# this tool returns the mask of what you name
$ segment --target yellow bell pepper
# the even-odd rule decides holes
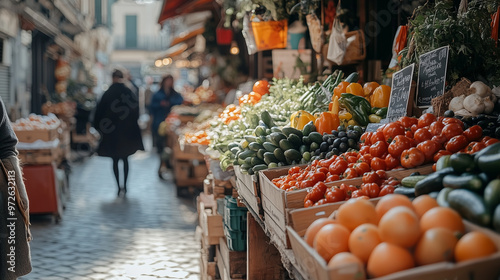
[[[339,102],[339,98],[338,96],[334,96],[333,98],[332,105],[330,110],[333,114],[337,115],[339,114],[340,106]]]
[[[301,130],[302,130],[305,125],[311,121],[313,121],[314,122],[316,118],[311,114],[306,111],[302,110],[299,110],[291,115],[290,119],[291,125],[291,127]]]
[[[376,107],[380,108],[384,107],[388,107],[390,98],[391,88],[390,86],[382,85],[378,87],[374,90],[374,91],[370,98],[370,104],[372,107]]]
[[[352,119],[352,114],[346,111],[344,112],[339,114],[339,118],[342,120],[344,120],[348,121]]]

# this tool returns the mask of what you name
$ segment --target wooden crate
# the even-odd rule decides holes
[[[460,263],[456,263],[444,262],[430,265],[422,266],[395,273],[379,278],[373,278],[373,280],[438,280],[447,279],[466,280],[471,279],[496,280],[500,275],[500,250],[494,254],[487,257]],[[355,279],[354,275],[356,268],[348,266],[338,269],[334,269],[328,268],[325,260],[311,247],[304,241],[303,236],[296,231],[290,225],[287,229],[298,268],[304,271],[303,275],[306,279],[325,280],[348,280]],[[476,226],[464,220],[465,227],[467,232],[474,230],[483,232],[493,239],[498,249],[500,247],[500,235],[490,230]]]
[[[58,147],[50,149],[21,150],[19,150],[19,159],[22,164],[50,164],[53,162],[59,162],[63,151]]]
[[[58,132],[58,128],[51,128],[53,129],[41,130],[42,129],[34,130],[19,130],[15,131],[15,133],[19,141],[19,142],[28,143],[32,143],[38,140],[45,141],[52,141],[56,139],[57,138],[59,134]]]
[[[216,257],[220,275],[222,280],[228,280],[245,279],[246,274],[247,264],[246,252],[242,252],[232,251],[228,248],[225,238],[219,238],[219,246],[216,253]]]
[[[261,201],[261,197],[259,183],[259,178],[257,175],[253,175],[243,174],[239,166],[234,166],[235,174],[235,182],[236,188],[240,197],[248,204],[252,211],[258,215],[262,218],[263,217],[263,213]]]
[[[203,188],[204,181],[207,175],[200,177],[195,176],[195,170],[197,165],[193,165],[193,161],[187,160],[178,160],[173,163],[175,179],[175,184],[179,187],[186,187],[191,186]]]
[[[173,153],[173,159],[174,161],[179,160],[198,160],[200,163],[205,164],[204,161],[204,155],[202,155],[197,149],[196,152],[184,152],[181,148],[179,141],[174,141],[172,145],[174,146],[172,147]]]
[[[215,208],[211,209],[208,209],[204,207],[203,203],[200,203],[199,223],[202,230],[203,235],[208,241],[208,245],[215,245],[219,243],[219,238],[224,236],[224,227],[222,219],[222,216],[218,214]]]

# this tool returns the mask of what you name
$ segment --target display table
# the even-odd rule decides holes
[[[24,179],[29,201],[30,214],[52,214],[57,222],[61,219],[61,215],[63,210],[63,204],[61,199],[62,195],[61,187],[57,180],[56,171],[56,166],[53,164],[47,164],[45,165],[27,165],[23,167]]]

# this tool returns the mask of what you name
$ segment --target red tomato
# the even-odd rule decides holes
[[[459,135],[455,136],[448,141],[446,145],[446,150],[450,151],[451,153],[455,153],[467,147],[468,143],[467,138],[463,135]]]
[[[302,171],[300,167],[296,166],[293,166],[295,167],[291,167],[288,171],[289,176],[290,175],[301,172]]]
[[[385,196],[385,195],[394,193],[395,187],[391,185],[383,185],[379,193],[379,197]]]
[[[384,155],[387,151],[387,144],[384,139],[383,141],[378,141],[376,142],[370,146],[370,154],[374,157],[383,157]]]
[[[403,151],[412,147],[412,140],[405,136],[400,135],[396,136],[388,147],[388,153],[392,155],[398,159]]]
[[[387,124],[383,130],[383,135],[384,133],[385,140],[387,143],[391,143],[394,138],[398,135],[404,135],[405,133],[405,128],[401,124],[397,122],[395,122]]]
[[[379,196],[380,188],[378,184],[374,183],[366,183],[361,185],[361,190],[365,193],[371,198],[375,198]]]
[[[481,142],[474,141],[470,143],[469,144],[465,149],[467,153],[472,154],[477,152],[485,148],[486,146],[485,144]]]
[[[369,151],[370,145],[365,145],[361,147],[359,151],[359,152],[361,155],[365,155],[365,154],[369,153]]]
[[[431,140],[432,140],[438,143],[442,146],[443,146],[445,142],[446,143],[447,140],[445,136],[441,135],[436,135],[431,138]]]
[[[391,170],[399,166],[400,164],[399,157],[395,157],[390,154],[388,154],[385,158],[386,170]]]
[[[346,158],[348,163],[356,163],[358,160],[358,156],[347,156]]]
[[[410,130],[408,130],[405,132],[405,136],[409,138],[413,138],[414,137],[414,133]]]
[[[334,182],[340,180],[340,176],[337,174],[331,174],[333,175],[329,175],[325,181],[326,183],[330,182]]]
[[[348,166],[348,162],[345,160],[341,158],[340,158],[337,160],[329,166],[329,171],[331,174],[338,175],[342,174],[347,168]]]
[[[360,138],[360,143],[366,145],[371,145],[370,137],[371,138],[373,134],[372,132],[366,132],[362,134]]]
[[[372,145],[379,141],[385,141],[385,139],[384,135],[382,131],[378,131],[374,133],[373,133],[370,139],[371,145]]]
[[[386,174],[385,170],[378,170],[374,172],[383,180],[387,178],[387,174]],[[379,185],[381,184],[380,182]]]
[[[461,120],[454,118],[446,117],[444,118],[443,118],[442,122],[445,126],[446,125],[450,124],[455,123],[460,125],[462,129],[465,127],[463,122]]]
[[[428,126],[432,124],[432,122],[436,121],[436,116],[430,113],[424,113],[418,120],[418,127],[421,128]]]
[[[445,125],[437,120],[430,125],[429,130],[430,131],[432,135],[440,135]]]
[[[328,159],[324,159],[319,161],[319,166],[328,168],[331,164],[332,163],[337,159],[337,156],[333,155],[335,156],[332,156],[332,157]]]
[[[316,202],[323,198],[328,188],[325,183],[321,182],[319,182],[315,184],[313,188],[309,190],[304,200],[305,202],[308,200],[312,200],[310,201]]]
[[[475,141],[479,140],[482,136],[482,130],[481,126],[477,125],[474,125],[465,130],[463,134],[464,134],[469,142]]]
[[[321,167],[317,169],[316,172],[320,172],[325,174],[326,176],[327,174],[329,171],[330,170],[326,167]]]
[[[344,173],[344,179],[350,179],[355,178],[359,176],[354,168],[347,168]]]
[[[304,189],[309,188],[314,186],[315,182],[311,181],[313,180],[307,179],[309,180],[305,180],[301,181],[300,185],[299,186],[300,189]]]
[[[408,168],[413,168],[422,165],[425,161],[425,155],[418,149],[414,147],[404,151],[401,156],[401,165],[405,168],[410,169]]]
[[[487,141],[491,139],[493,139],[493,138],[488,136],[484,136],[481,140],[482,143],[486,144]]]
[[[439,158],[445,155],[451,155],[452,153],[446,150],[439,150],[433,157],[433,161],[436,162],[440,159]]]
[[[376,132],[383,132],[383,130],[387,124],[382,124],[381,126],[377,128]]]
[[[419,128],[414,134],[414,139],[418,142],[416,143],[420,143],[427,140],[430,140],[433,136],[429,130],[425,128]]]
[[[313,206],[314,203],[310,200],[306,200],[308,201],[305,201],[304,206],[306,208]]]
[[[495,138],[492,138],[488,140],[485,142],[486,147],[487,146],[489,146],[498,142],[500,142],[500,140]]]
[[[463,133],[463,130],[459,123],[451,123],[446,125],[445,125],[444,129],[443,127],[442,135],[446,137],[447,140],[449,140],[455,136],[460,135]]]
[[[435,153],[438,152],[441,147],[442,146],[438,143],[434,141],[430,140],[425,140],[427,141],[422,142],[417,145],[417,149],[419,149],[424,154],[426,163],[427,162],[431,162]]]
[[[354,166],[354,168],[359,176],[361,176],[367,172],[370,172],[371,170],[371,169],[369,164],[365,162],[359,162],[361,163],[356,163]]]
[[[353,192],[352,193],[351,198],[358,198],[363,197],[368,195],[362,190],[360,189],[358,190],[357,190]]]
[[[410,130],[412,133],[415,133],[419,128],[417,124],[414,125],[413,124]]]
[[[318,183],[319,182],[323,182],[326,178],[326,174],[321,172],[317,172],[315,173],[309,177],[310,180],[314,182],[314,184]]]
[[[367,172],[369,173],[365,173],[362,178],[362,183],[380,183],[384,180],[375,172]]]
[[[411,130],[410,129],[414,124],[418,124],[418,119],[416,118],[406,116],[402,116],[404,117],[399,118],[398,122],[407,130]]]
[[[371,169],[376,170],[386,170],[386,165],[385,160],[377,157],[374,157],[371,161],[370,165]]]
[[[326,193],[325,197],[327,202],[331,203],[335,202],[344,201],[346,197],[346,195],[344,191],[337,187],[333,187]]]

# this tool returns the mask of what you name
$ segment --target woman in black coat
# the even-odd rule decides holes
[[[113,170],[118,186],[118,196],[122,191],[126,195],[127,189],[127,180],[129,168],[128,161],[128,157],[139,150],[144,150],[140,129],[138,124],[139,112],[139,107],[138,98],[123,82],[123,72],[119,70],[115,70],[112,75],[113,83],[103,95],[97,106],[94,119],[94,127],[101,133],[101,140],[97,152],[99,156],[110,157],[113,159]],[[124,179],[123,188],[120,188],[118,164],[120,158],[123,162]]]

